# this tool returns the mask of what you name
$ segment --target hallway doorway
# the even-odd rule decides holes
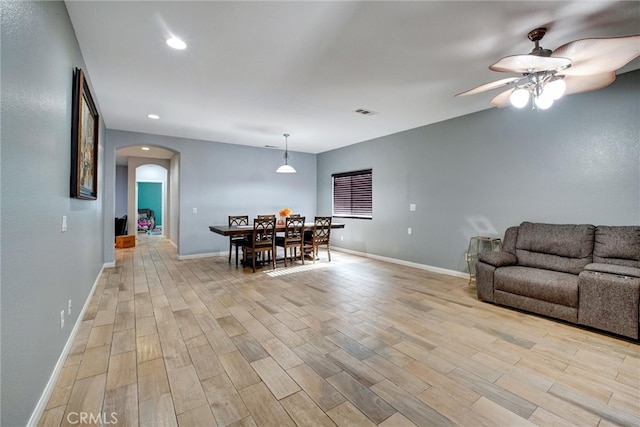
[[[166,206],[166,197],[167,169],[159,165],[151,164],[147,164],[136,167],[136,200],[135,204],[138,215],[138,232],[142,231],[150,234],[159,235],[163,235]]]

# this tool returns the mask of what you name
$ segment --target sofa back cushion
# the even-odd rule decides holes
[[[640,226],[598,226],[595,232],[594,257],[594,262],[599,263],[612,264],[640,268]]]
[[[582,224],[577,225],[569,224],[548,224],[524,222],[519,227],[517,236],[516,253],[519,265],[576,274],[580,273],[586,265],[593,262],[594,239],[595,229],[594,225]]]
[[[516,255],[516,246],[518,231],[518,226],[513,226],[506,229],[503,242],[502,249],[503,252],[507,252],[511,254]]]

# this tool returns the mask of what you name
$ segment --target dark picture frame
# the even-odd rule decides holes
[[[99,115],[83,72],[80,68],[76,68],[73,74],[71,156],[71,174],[70,191],[71,197],[96,201],[98,193],[98,147],[99,125]]]

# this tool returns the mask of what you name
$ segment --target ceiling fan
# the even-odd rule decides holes
[[[506,56],[489,67],[493,71],[522,74],[517,77],[510,77],[488,83],[455,95],[460,96],[476,94],[495,89],[510,87],[490,100],[493,106],[500,108],[510,105],[521,108],[529,104],[534,108],[545,109],[550,107],[555,101],[565,94],[573,94],[600,89],[612,83],[616,78],[615,71],[640,55],[640,35],[609,38],[594,38],[572,41],[552,51],[539,46],[539,42],[547,32],[547,28],[537,28],[528,33],[528,39],[535,43],[534,49],[528,54]]]

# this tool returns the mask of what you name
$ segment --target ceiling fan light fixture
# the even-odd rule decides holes
[[[285,152],[284,154],[285,164],[280,166],[276,171],[276,173],[297,173],[297,172],[292,166],[288,165],[288,138],[289,134],[282,134],[285,138]]]
[[[518,108],[522,108],[526,106],[529,102],[530,97],[529,96],[529,89],[521,88],[514,89],[509,98],[510,102],[514,107]]]
[[[544,86],[544,93],[548,94],[553,100],[557,100],[561,98],[564,94],[566,89],[566,82],[561,78],[557,78],[559,79],[552,80]]]
[[[517,73],[522,77],[512,77],[484,84],[454,96],[476,94],[506,86],[512,86],[491,99],[491,105],[500,108],[510,105],[521,109],[530,102],[532,109],[546,109],[565,94],[567,84],[564,79],[569,79],[570,94],[585,92],[600,89],[612,83],[615,79],[615,71],[624,66],[634,59],[640,57],[640,34],[618,37],[582,39],[567,43],[552,51],[541,47],[539,43],[546,33],[547,28],[538,28],[528,33],[528,38],[536,45],[529,54],[507,55],[488,67],[491,71]]]
[[[544,92],[539,95],[535,97],[535,103],[536,107],[542,110],[545,110],[549,108],[553,105],[554,101],[553,97],[549,94],[545,92]]]

